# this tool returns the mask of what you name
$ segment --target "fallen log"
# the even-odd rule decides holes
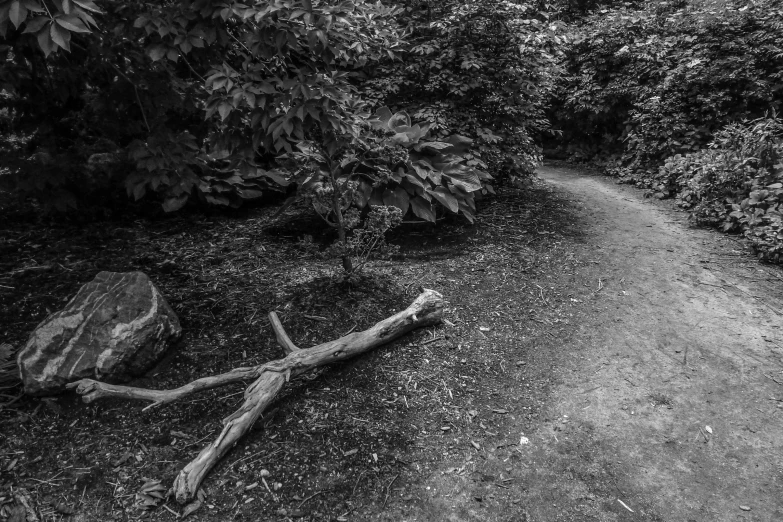
[[[409,307],[393,316],[383,320],[367,330],[350,334],[305,350],[296,347],[286,333],[275,312],[269,314],[271,324],[279,344],[287,354],[284,358],[254,367],[237,368],[223,374],[198,379],[179,388],[168,390],[156,390],[116,385],[85,379],[69,384],[68,389],[75,389],[87,403],[103,398],[116,398],[152,401],[145,410],[173,402],[202,391],[234,383],[255,379],[245,392],[243,405],[234,413],[223,420],[224,426],[219,436],[182,469],[175,480],[173,490],[178,502],[185,503],[193,499],[206,475],[251,427],[271,403],[290,378],[318,367],[347,359],[372,350],[418,328],[441,323],[444,303],[441,294],[432,290],[424,290]]]

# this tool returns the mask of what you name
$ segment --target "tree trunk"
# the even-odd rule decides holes
[[[176,479],[173,487],[176,498],[180,503],[188,502],[195,497],[204,478],[214,466],[252,426],[274,399],[290,377],[298,375],[314,368],[350,358],[369,351],[420,327],[438,324],[442,319],[444,301],[440,294],[432,290],[424,290],[409,307],[393,316],[383,320],[367,330],[350,334],[308,349],[298,349],[284,331],[282,325],[274,312],[270,312],[270,322],[275,332],[278,342],[288,355],[284,358],[255,367],[235,369],[223,374],[199,379],[174,390],[155,390],[107,384],[88,379],[75,382],[67,386],[83,396],[85,403],[108,397],[153,401],[145,410],[181,399],[201,391],[249,379],[256,379],[245,391],[245,401],[238,411],[223,420],[224,427],[217,439],[201,451],[199,455],[182,469]]]
[[[338,233],[338,239],[344,249],[347,247],[347,232],[340,202],[341,198],[341,194],[339,185],[332,172],[331,182],[333,193],[332,198],[332,209],[335,215],[336,226]],[[352,260],[350,255],[343,255],[341,258],[343,268],[346,276],[353,274],[354,269]]]

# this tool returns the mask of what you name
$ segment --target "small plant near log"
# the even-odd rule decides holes
[[[386,242],[385,236],[388,231],[400,225],[402,221],[402,211],[396,207],[384,206],[372,206],[370,211],[363,219],[361,214],[356,208],[351,208],[346,211],[343,222],[346,233],[343,238],[336,241],[321,253],[318,246],[312,240],[312,236],[307,236],[301,241],[301,245],[307,250],[330,259],[341,259],[345,278],[350,279],[361,272],[367,263],[373,259],[386,259],[399,251],[399,247]],[[327,220],[331,226],[337,227]]]

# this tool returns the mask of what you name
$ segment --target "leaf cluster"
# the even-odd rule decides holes
[[[413,124],[409,115],[402,111],[395,113],[383,106],[367,119],[367,128],[361,139],[332,143],[303,142],[299,144],[300,151],[287,156],[300,164],[297,182],[303,195],[309,196],[316,211],[332,226],[340,226],[334,218],[336,210],[332,202],[335,193],[340,200],[339,207],[343,211],[351,207],[361,210],[369,206],[391,206],[400,209],[403,216],[410,212],[422,220],[435,222],[438,206],[455,214],[460,213],[472,222],[474,218],[476,197],[483,190],[494,190],[483,182],[493,179],[491,175],[471,164],[469,150],[473,140],[456,134],[442,140],[431,139],[432,124]]]

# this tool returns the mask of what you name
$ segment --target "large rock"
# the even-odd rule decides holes
[[[53,394],[64,390],[67,383],[84,378],[91,378],[107,382],[123,382],[148,372],[161,357],[169,346],[181,337],[181,327],[177,316],[156,287],[143,272],[120,273],[100,272],[93,281],[84,285],[62,311],[52,314],[38,326],[18,356],[18,364],[26,393],[33,395]]]

